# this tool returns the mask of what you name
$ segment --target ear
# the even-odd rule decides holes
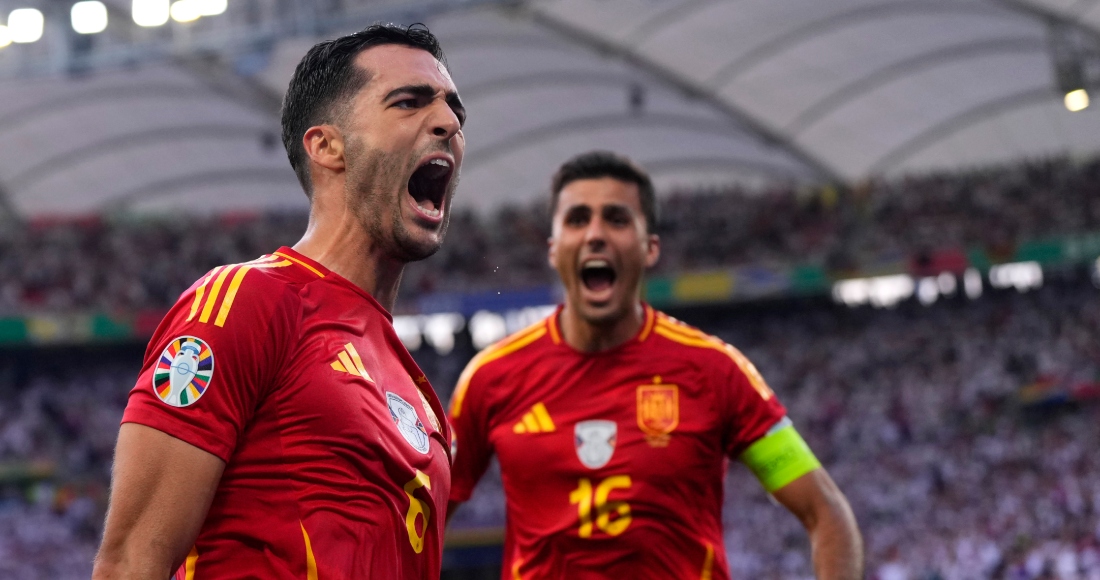
[[[658,234],[648,234],[646,242],[647,243],[645,260],[646,268],[652,268],[658,261],[660,253],[660,240]]]
[[[556,269],[556,254],[557,250],[555,237],[551,236],[547,238],[548,249],[547,258],[549,264],[552,269]]]
[[[303,147],[311,162],[332,171],[340,171],[345,168],[344,151],[344,144],[342,134],[335,126],[327,124],[310,127],[303,136]]]

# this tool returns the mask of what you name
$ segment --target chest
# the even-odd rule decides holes
[[[346,322],[328,320],[304,326],[304,330],[275,394],[283,438],[307,445],[324,445],[337,457],[353,465],[356,471],[367,473],[376,471],[381,462],[387,471],[427,470],[432,463],[446,463],[446,440],[438,416],[425,392],[430,392],[430,384],[395,338],[370,325],[379,321],[351,318]]]
[[[624,472],[648,480],[658,480],[700,468],[710,469],[722,463],[722,434],[717,392],[706,371],[685,361],[662,360],[658,357],[625,355],[617,357],[562,357],[519,370],[498,388],[504,391],[495,410],[490,439],[499,458],[505,477],[518,484],[517,479],[531,479],[523,484],[540,485],[549,473],[567,480]]]

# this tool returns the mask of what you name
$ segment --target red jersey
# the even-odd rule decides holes
[[[152,337],[136,387],[132,389],[123,420],[150,426],[215,455],[227,464],[193,549],[177,574],[178,579],[243,577],[273,579],[439,579],[443,532],[450,482],[450,436],[439,401],[427,381],[395,333],[390,315],[365,291],[303,255],[285,247],[253,262],[216,268],[183,294]]]
[[[452,425],[456,435],[451,501],[467,501],[493,453],[499,458],[507,506],[504,575],[507,580],[616,578],[645,579],[727,579],[729,574],[723,543],[721,512],[727,458],[736,457],[786,415],[784,409],[749,361],[735,348],[646,306],[643,327],[635,338],[615,348],[597,353],[578,352],[562,340],[557,321],[560,310],[549,318],[486,349],[472,360],[460,379],[451,406]]]

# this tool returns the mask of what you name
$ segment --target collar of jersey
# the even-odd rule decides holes
[[[288,256],[308,266],[316,272],[320,272],[323,279],[344,286],[360,295],[374,308],[387,318],[386,319],[392,323],[392,314],[387,311],[375,298],[363,289],[349,280],[338,274],[332,271],[320,263],[304,255],[289,247],[283,246],[277,252]]]

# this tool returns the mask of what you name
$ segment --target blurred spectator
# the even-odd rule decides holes
[[[995,255],[1009,256],[1018,241],[1083,232],[1100,232],[1100,159],[1083,163],[1055,160],[964,173],[868,182],[855,188],[771,189],[750,192],[736,186],[665,192],[661,202],[662,255],[657,274],[739,265],[812,263],[839,271],[889,256],[895,258],[939,249],[981,247]],[[176,216],[130,221],[94,219],[62,223],[39,222],[0,230],[0,315],[32,311],[165,309],[191,284],[215,265],[248,261],[298,239],[306,225],[305,213],[212,216]],[[545,259],[549,219],[543,201],[526,207],[504,207],[489,216],[459,210],[453,217],[448,241],[437,255],[406,268],[399,304],[411,304],[420,295],[440,291],[502,290],[554,283]]]

